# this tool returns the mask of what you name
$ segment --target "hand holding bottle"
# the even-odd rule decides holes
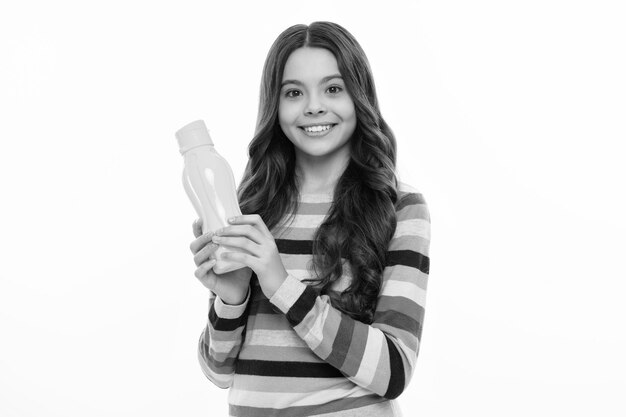
[[[229,226],[214,231],[212,241],[221,245],[227,245],[237,250],[225,253],[221,256],[227,260],[237,262],[246,266],[254,271],[258,279],[261,289],[265,295],[269,299],[283,283],[288,275],[273,236],[261,217],[257,214],[234,216],[229,219]]]
[[[212,253],[217,249],[218,245],[212,242],[213,232],[202,234],[202,220],[198,219],[193,224],[193,233],[196,238],[190,245],[190,249],[194,256],[194,261],[197,267],[195,275],[205,287],[214,292],[224,303],[234,305],[241,304],[246,298],[252,273],[251,269],[247,267],[238,269],[222,274],[217,274],[212,270],[215,263],[215,259],[209,259]]]

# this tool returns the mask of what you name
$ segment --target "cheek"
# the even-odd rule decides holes
[[[278,113],[279,123],[290,123],[294,122],[294,121],[297,116],[297,106],[291,103],[284,101],[279,102]]]
[[[353,128],[356,126],[356,114],[355,107],[352,100],[346,100],[342,105],[340,109],[342,118],[345,122]]]
[[[281,129],[285,135],[289,138],[291,138],[291,134],[289,130],[293,123],[295,119],[293,116],[290,106],[279,103],[278,116],[278,122]]]
[[[355,112],[355,108],[354,103],[350,97],[346,96],[342,100],[338,101],[336,108],[337,110],[345,120],[351,119],[356,117]]]

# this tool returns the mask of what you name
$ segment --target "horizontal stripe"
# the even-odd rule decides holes
[[[389,244],[388,251],[404,250],[408,249],[422,254],[428,256],[430,247],[430,241],[423,237],[415,235],[407,235],[392,239]]]
[[[418,269],[423,272],[427,274],[429,273],[429,257],[417,252],[410,250],[396,250],[387,252],[387,261],[386,266],[393,266],[399,264],[412,267]]]
[[[277,307],[270,303],[268,299],[263,295],[263,299],[255,300],[251,302],[251,307],[249,316],[250,318],[256,314],[279,315],[284,315]],[[257,290],[260,292],[262,290]]]
[[[273,233],[274,239],[282,239],[305,240],[313,240],[314,236],[315,236],[316,228],[283,228],[277,233]]]
[[[272,361],[314,362],[324,362],[323,360],[313,353],[309,347],[296,347],[290,346],[288,347],[274,346],[270,348],[264,346],[244,344],[239,353],[239,359],[265,360]]]
[[[254,328],[246,332],[245,341],[246,345],[255,345],[271,347],[305,347],[306,345],[304,342],[292,329],[288,330],[265,330]]]
[[[303,228],[314,229],[325,220],[326,215],[316,214],[306,214],[298,213],[289,224],[289,228]],[[303,207],[304,209],[307,207]]]
[[[394,281],[414,285],[425,291],[428,283],[428,273],[425,273],[419,269],[417,269],[415,265],[407,265],[411,260],[407,261],[406,253],[400,253],[396,252],[392,258],[387,260],[388,262],[383,272],[383,284],[388,281]],[[413,256],[415,253],[409,253],[408,256]],[[393,263],[398,261],[402,261],[402,263]]]
[[[412,267],[401,265],[395,265],[393,266],[387,266],[384,270],[383,277],[383,281],[392,280],[402,282],[407,282],[416,285],[420,288],[425,291],[427,288],[428,279],[429,275],[422,272]]]
[[[253,360],[243,360],[239,359],[236,363],[236,374],[242,374],[272,376],[301,377],[332,378],[343,376],[340,371],[326,363],[292,362]]]
[[[238,387],[236,393],[229,395],[229,400],[233,405],[280,409],[291,407],[298,407],[322,404],[329,398],[339,398],[358,397],[369,394],[361,388],[352,385],[335,388],[328,388],[318,391],[296,392],[275,392],[267,391],[263,393],[245,390]]]
[[[299,194],[299,200],[303,205],[309,203],[313,203],[323,205],[319,203],[324,203],[324,202],[328,203],[332,202],[334,196],[333,193],[306,193],[302,194]]]
[[[312,241],[308,240],[302,240],[280,239],[276,239],[275,242],[279,252],[283,254],[312,254]]]
[[[405,236],[419,236],[424,238],[430,241],[430,224],[427,220],[421,219],[410,219],[399,221],[397,223],[393,238],[396,239]]]
[[[403,297],[413,301],[419,305],[425,308],[426,300],[426,291],[420,288],[416,285],[412,283],[392,280],[384,281],[381,290],[381,295],[392,297]]]
[[[430,212],[427,205],[423,204],[406,204],[401,209],[396,211],[397,219],[400,221],[406,219],[422,219],[430,222]]]
[[[247,328],[251,328],[257,330],[270,330],[289,331],[293,331],[292,327],[286,319],[281,311],[277,313],[273,312],[270,314],[265,314],[257,313],[250,316],[247,324]]]
[[[232,337],[231,340],[225,341],[219,341],[211,339],[210,343],[210,347],[211,351],[220,354],[224,354],[229,353],[236,347],[240,346],[241,341],[237,339],[233,340],[232,341]]]
[[[240,375],[237,380],[236,388],[246,391],[250,391],[274,393],[303,393],[320,392],[330,388],[335,389],[349,390],[354,388],[354,384],[342,376],[335,378],[323,378],[289,377],[272,377],[252,375]],[[366,394],[366,391],[361,394]]]
[[[400,313],[396,311],[383,311],[381,312],[377,311],[374,316],[374,321],[379,322],[385,323],[395,328],[404,330],[409,332],[413,334],[421,333],[421,324],[410,316]]]
[[[234,405],[229,405],[229,412],[231,416],[246,417],[296,417],[311,416],[330,413],[334,413],[340,410],[350,410],[362,408],[366,411],[368,406],[372,406],[374,410],[379,409],[379,407],[374,407],[375,404],[383,404],[386,400],[379,396],[371,394],[366,396],[356,397],[341,398],[314,405],[308,406],[292,407],[280,409],[272,408],[250,407]],[[374,414],[383,416],[385,414]]]
[[[390,311],[399,312],[413,318],[414,320],[421,321],[424,316],[425,309],[414,300],[401,296],[392,296],[384,295],[378,299],[376,310],[377,313],[380,313]]]

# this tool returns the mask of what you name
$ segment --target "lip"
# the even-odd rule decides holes
[[[326,122],[317,122],[319,123],[314,123],[297,126],[300,128],[303,128],[315,126],[320,126],[331,125],[331,127],[333,127],[338,123]]]

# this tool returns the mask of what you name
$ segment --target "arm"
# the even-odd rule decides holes
[[[327,296],[318,296],[315,290],[290,275],[269,300],[284,313],[296,332],[319,357],[339,370],[354,383],[386,398],[397,398],[408,384],[414,369],[418,353],[424,314],[426,288],[429,271],[430,218],[427,206],[420,194],[412,193],[404,196],[397,209],[398,217],[397,227],[389,247],[387,264],[383,272],[383,280],[373,323],[369,325],[355,320],[331,306]]]
[[[227,305],[211,291],[209,299],[209,311],[208,322],[200,337],[198,345],[198,356],[202,370],[206,377],[220,388],[228,388],[232,383],[236,359],[242,344],[242,339],[247,317],[247,308],[250,295],[250,289],[242,305]]]

